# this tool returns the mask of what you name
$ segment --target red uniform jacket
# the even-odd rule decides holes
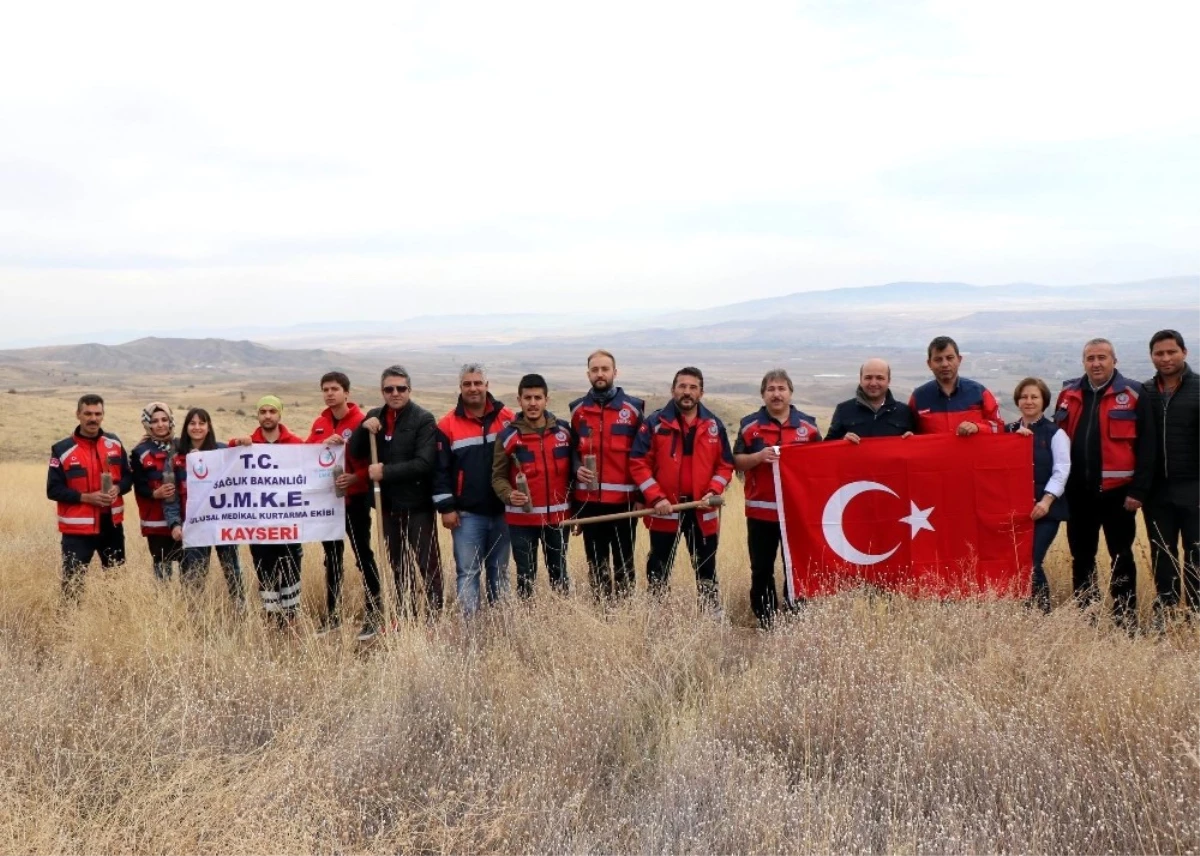
[[[629,471],[629,456],[638,430],[642,422],[645,404],[642,400],[628,395],[618,387],[614,396],[606,401],[598,400],[592,392],[571,403],[571,424],[577,439],[577,457],[573,466],[582,465],[585,455],[595,455],[598,473],[599,491],[592,490],[589,484],[576,483],[573,494],[579,502],[632,505],[637,495],[636,485]]]
[[[134,491],[139,513],[141,532],[142,536],[161,535],[170,535],[164,511],[164,500],[153,498],[153,491],[163,484],[164,469],[168,466],[168,459],[174,457],[173,453],[163,449],[158,442],[151,439],[145,439],[131,451],[130,461]]]
[[[110,433],[104,433],[93,439],[83,437],[77,429],[73,435],[57,443],[52,447],[47,476],[47,498],[57,502],[58,528],[61,533],[76,535],[99,535],[102,514],[111,513],[113,525],[120,525],[123,521],[124,505],[121,496],[107,509],[81,502],[81,494],[101,490],[101,473],[108,471],[123,497],[132,487],[132,476],[127,456],[119,438]]]
[[[327,408],[314,420],[306,443],[323,443],[332,436],[340,435],[345,443],[344,469],[347,474],[355,474],[360,477],[346,492],[347,502],[351,496],[368,493],[370,489],[370,481],[367,474],[368,462],[355,458],[349,454],[348,445],[351,436],[365,418],[365,413],[354,402],[347,402],[347,415],[339,420],[334,418],[330,408]]]
[[[532,512],[525,512],[523,508],[505,504],[505,518],[509,525],[540,526],[557,524],[567,517],[569,506],[572,437],[569,424],[546,411],[548,426],[540,433],[532,428],[523,416],[519,416],[497,436],[495,452],[496,458],[507,457],[507,485],[515,486],[517,472],[523,473],[528,481]],[[499,465],[493,465],[493,487],[505,487],[503,478],[497,479]],[[497,496],[507,501],[507,493],[497,489]]]
[[[1116,373],[1113,380],[1101,397],[1099,405],[1101,472],[1101,490],[1105,491],[1132,483],[1136,467],[1137,411],[1141,390],[1140,384]],[[1055,423],[1074,441],[1083,413],[1083,401],[1082,384],[1089,381],[1084,377],[1066,381],[1055,406]]]
[[[768,446],[779,446],[820,441],[822,438],[814,418],[792,407],[786,422],[780,423],[773,418],[765,406],[758,411],[743,418],[740,424],[739,435],[735,445],[735,454],[756,453]],[[775,522],[779,520],[773,469],[770,464],[763,463],[745,472],[745,512],[747,518]]]
[[[937,381],[932,380],[916,388],[909,399],[909,406],[914,415],[917,434],[955,433],[959,424],[964,421],[972,422],[979,426],[980,432],[1003,433],[1004,425],[1000,417],[998,404],[992,393],[981,384],[968,378],[960,377],[952,394],[948,396],[942,391]]]
[[[698,500],[708,493],[723,494],[733,473],[733,459],[725,427],[718,417],[700,404],[692,432],[686,435],[673,402],[646,419],[638,432],[630,458],[630,470],[649,506],[665,498],[673,504],[680,502],[681,488],[686,482],[685,467],[689,467],[693,494],[689,499]],[[712,536],[719,531],[719,512],[715,509],[698,509],[699,526],[704,536]],[[650,531],[676,532],[679,524],[678,514],[664,516],[655,515],[645,518]]]

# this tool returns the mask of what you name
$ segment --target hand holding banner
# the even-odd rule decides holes
[[[345,536],[345,502],[336,496],[333,469],[342,463],[343,446],[257,444],[209,451],[193,451],[187,455],[187,501],[183,532],[184,547],[232,544],[291,543],[340,540]]]
[[[1029,438],[1012,434],[971,436],[935,435],[864,440],[858,446],[844,441],[785,447],[774,470],[790,596],[812,597],[867,583],[891,590],[930,596],[969,596],[984,593],[1023,597],[1029,594],[1032,559],[1032,451]]]

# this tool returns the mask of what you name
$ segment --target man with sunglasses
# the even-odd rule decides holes
[[[381,384],[384,405],[370,411],[352,436],[348,451],[358,459],[371,460],[371,435],[378,445],[378,462],[368,466],[368,478],[381,487],[384,530],[400,609],[415,617],[417,612],[414,561],[420,571],[430,612],[435,613],[441,608],[443,597],[441,560],[435,524],[432,484],[437,454],[435,419],[430,412],[411,401],[412,385],[408,372],[403,366],[394,365],[382,371]],[[368,616],[359,640],[370,638],[379,629],[380,591],[378,579],[368,579]]]

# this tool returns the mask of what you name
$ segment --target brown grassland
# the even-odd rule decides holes
[[[229,609],[216,561],[201,599],[155,581],[135,522],[127,526],[128,566],[107,574],[94,567],[81,605],[64,609],[58,598],[58,538],[44,488],[46,448],[70,429],[75,395],[3,397],[0,502],[0,851],[11,852],[869,852],[1196,853],[1200,848],[1200,638],[1194,625],[1175,624],[1165,635],[1131,637],[1064,604],[1048,617],[1006,601],[942,603],[852,593],[815,602],[770,635],[752,629],[739,487],[724,513],[719,565],[727,622],[698,614],[686,557],[676,564],[671,597],[660,603],[640,594],[608,611],[591,603],[579,545],[571,546],[572,595],[558,598],[542,585],[533,603],[491,608],[469,626],[456,615],[452,598],[443,617],[358,646],[352,624],[326,637],[311,633],[323,607],[321,549],[305,547],[302,632],[285,637]],[[133,442],[136,408],[133,399],[111,402],[106,426]],[[1069,566],[1061,538],[1048,564],[1057,603],[1069,592]],[[349,570],[348,609],[361,608],[361,578]],[[1151,597],[1145,543],[1139,544],[1142,601]],[[309,394],[301,417],[284,419],[300,432],[317,409]],[[221,413],[222,437],[252,423]],[[454,590],[448,538],[443,538],[447,589]]]

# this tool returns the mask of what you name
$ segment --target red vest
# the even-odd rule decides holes
[[[336,422],[328,407],[314,420],[306,443],[323,443],[331,436],[340,435],[344,442],[344,469],[347,474],[357,474],[361,477],[346,491],[347,503],[351,496],[368,493],[370,489],[370,482],[367,476],[367,469],[369,462],[360,460],[349,455],[348,446],[351,436],[365,418],[365,413],[354,402],[347,402],[348,410],[346,416]]]
[[[120,440],[112,434],[102,434],[93,441],[76,434],[54,445],[50,462],[50,469],[60,468],[67,488],[82,493],[94,492],[101,489],[101,473],[107,470],[117,487],[122,483],[125,452]],[[103,509],[81,502],[75,503],[57,502],[58,529],[62,534],[95,535],[100,533],[100,520]],[[123,497],[119,496],[109,508],[114,526],[123,523],[124,508]]]
[[[509,481],[515,488],[517,472],[523,473],[527,480],[533,512],[525,512],[523,508],[510,505],[505,507],[505,518],[509,525],[540,526],[557,524],[566,518],[569,510],[569,492],[571,477],[571,434],[569,424],[550,415],[550,421],[543,434],[532,430],[523,418],[519,418],[501,431],[496,441],[509,457]]]
[[[769,415],[768,410],[764,408],[743,418],[740,425],[739,438],[739,447],[747,453],[755,453],[767,447],[814,442],[822,440],[814,418],[792,407],[786,423],[781,424]],[[770,464],[763,463],[745,472],[745,513],[747,518],[775,522],[779,521],[773,469]]]
[[[143,536],[171,534],[165,516],[163,500],[143,495],[143,491],[152,491],[163,485],[163,469],[167,466],[168,453],[164,451],[153,440],[145,440],[132,451],[130,461],[134,476],[135,496],[139,513],[141,533]]]
[[[637,496],[637,489],[629,470],[629,457],[637,431],[643,420],[644,404],[642,400],[627,395],[619,389],[610,401],[599,401],[591,393],[571,403],[571,424],[577,438],[578,464],[583,465],[586,455],[595,455],[599,490],[592,490],[589,484],[575,483],[573,494],[577,501],[632,505]]]
[[[1137,426],[1137,406],[1141,390],[1140,385],[1117,374],[1102,395],[1099,404],[1101,472],[1101,490],[1105,491],[1131,483],[1136,466]],[[1055,409],[1055,423],[1074,441],[1077,429],[1084,414],[1082,384],[1088,383],[1087,377],[1066,381],[1058,397]]]
[[[733,459],[724,425],[716,416],[701,405],[698,409],[691,454],[685,454],[685,437],[674,403],[670,404],[648,417],[639,430],[630,458],[630,471],[649,506],[665,498],[675,505],[679,500],[682,486],[690,480],[695,495],[690,498],[698,501],[705,493],[723,494],[733,473]],[[679,526],[678,513],[664,516],[655,515],[644,518],[650,531],[676,532]],[[719,529],[719,514],[718,509],[697,509],[699,527],[705,536],[715,535]],[[685,474],[684,467],[690,467],[690,473]]]

